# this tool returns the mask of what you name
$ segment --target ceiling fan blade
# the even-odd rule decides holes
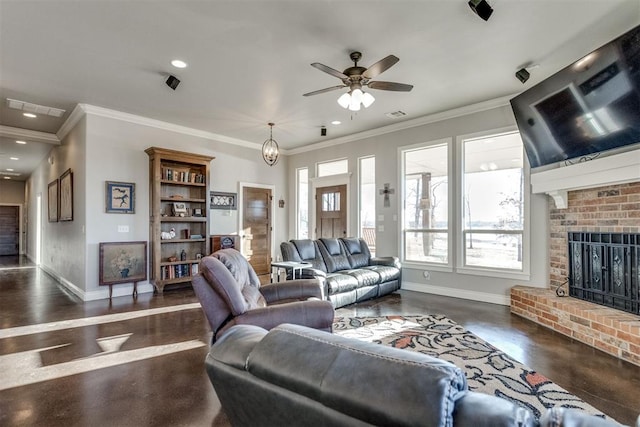
[[[371,79],[375,77],[388,69],[399,61],[399,58],[393,55],[389,55],[371,66],[362,74],[364,78]]]
[[[393,82],[381,81],[368,82],[367,86],[372,89],[392,91],[398,91],[407,92],[412,90],[413,85],[406,84]]]
[[[317,63],[313,63],[310,65],[324,72],[336,77],[340,79],[348,79],[348,76],[341,72],[325,65],[320,63],[315,62]]]
[[[318,90],[303,94],[303,96],[311,96],[327,92],[339,89],[346,87],[345,85],[339,85],[331,87],[330,87]]]

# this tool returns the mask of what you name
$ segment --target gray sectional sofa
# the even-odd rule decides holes
[[[351,339],[296,325],[282,324],[269,332],[256,326],[235,325],[212,346],[206,360],[206,370],[232,426],[369,426],[376,425],[399,426],[462,427],[616,427],[617,423],[576,410],[552,408],[539,419],[525,407],[499,397],[469,390],[464,373],[453,364],[424,354]]]
[[[317,240],[303,239],[280,243],[280,247],[284,261],[306,262],[311,266],[302,270],[302,278],[320,278],[323,282],[323,295],[336,308],[388,294],[400,289],[401,281],[401,266],[398,257],[372,257],[367,244],[363,239],[355,238],[321,238]]]

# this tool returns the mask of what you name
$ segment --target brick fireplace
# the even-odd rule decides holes
[[[613,233],[640,233],[640,182],[614,185],[571,191],[567,192],[567,206],[563,209],[557,208],[551,200],[549,204],[549,231],[550,286],[548,289],[519,286],[514,287],[511,292],[511,312],[529,319],[629,362],[640,365],[640,316],[569,297],[558,297],[554,289],[564,284],[569,273],[568,250],[568,236],[570,232]]]

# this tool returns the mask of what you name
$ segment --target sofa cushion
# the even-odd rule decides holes
[[[266,301],[259,290],[260,282],[255,272],[244,256],[239,252],[233,249],[221,249],[210,256],[217,259],[224,265],[234,278],[234,280],[222,281],[222,286],[228,288],[237,288],[240,292],[246,304],[244,311],[234,312],[234,315],[241,314],[248,310],[267,306]],[[229,295],[234,295],[233,291],[229,289],[225,289],[225,293]]]
[[[362,268],[364,269],[374,271],[380,276],[381,282],[385,282],[398,279],[400,276],[400,272],[401,270],[395,267],[386,266],[380,265],[372,265],[374,266],[369,266]]]
[[[312,264],[312,268],[326,272],[328,271],[316,241],[308,239],[295,239],[290,241],[295,247],[299,256],[299,260]],[[292,259],[285,258],[286,261],[291,261]],[[287,256],[286,255],[283,251],[283,256]]]
[[[351,268],[358,268],[368,266],[371,255],[367,245],[362,239],[354,238],[341,238],[340,240],[343,242],[349,262],[350,262]]]
[[[364,269],[357,269],[343,270],[338,273],[350,275],[355,278],[358,282],[358,287],[369,286],[379,284],[381,280],[381,276],[375,271],[368,269],[362,268]]]
[[[351,275],[339,273],[328,273],[326,279],[326,287],[327,295],[333,295],[339,293],[346,292],[354,290],[359,287],[358,279]]]
[[[407,425],[452,426],[455,402],[466,393],[467,386],[464,374],[459,368],[445,361],[422,354],[355,340],[294,325],[285,324],[273,329],[255,346],[246,363],[246,369],[255,376],[274,385],[317,401],[327,407],[374,425]]]
[[[343,245],[339,239],[335,238],[321,238],[318,245],[326,266],[327,272],[332,273],[337,271],[351,269],[351,265],[347,257],[347,255]]]

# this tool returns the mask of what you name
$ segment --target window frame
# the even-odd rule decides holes
[[[399,252],[403,267],[418,269],[427,269],[432,271],[447,272],[454,272],[455,247],[454,244],[455,235],[454,231],[455,219],[455,202],[453,166],[454,153],[453,149],[454,143],[454,139],[450,137],[438,139],[406,146],[398,147],[398,165],[400,188],[400,195],[402,202],[398,204],[398,215],[400,219]],[[448,199],[449,203],[447,209],[447,263],[438,263],[427,261],[417,261],[413,260],[409,261],[406,258],[406,236],[407,230],[405,224],[406,217],[405,213],[406,183],[406,179],[405,154],[408,152],[437,147],[438,146],[447,146],[447,161]],[[433,229],[433,231],[444,232],[444,230],[438,229]]]
[[[295,169],[296,178],[295,182],[296,212],[295,231],[295,235],[297,239],[309,238],[310,234],[310,227],[309,202],[310,192],[309,167],[301,167]],[[306,202],[307,220],[307,236],[305,237],[301,235],[300,218],[301,209],[300,190],[301,186],[300,177],[300,173],[304,170],[306,170],[307,176],[307,198]]]
[[[530,280],[530,247],[531,243],[530,228],[530,213],[531,207],[530,184],[530,170],[523,147],[523,159],[522,166],[524,183],[523,200],[524,205],[523,212],[522,247],[522,269],[518,270],[489,267],[466,265],[465,260],[466,236],[464,226],[463,208],[464,204],[464,142],[467,140],[494,137],[509,134],[519,134],[517,127],[511,126],[502,128],[456,136],[455,141],[456,153],[455,157],[456,169],[455,193],[456,197],[456,217],[455,221],[456,237],[455,269],[457,273],[511,279]],[[498,234],[513,234],[511,230],[499,230],[490,230]],[[478,233],[484,230],[477,230]]]
[[[373,158],[374,178],[374,193],[377,186],[375,173],[376,163],[376,155],[368,155],[357,158],[357,179],[358,195],[357,218],[357,232],[359,238],[365,238],[362,234],[363,227],[361,214],[362,210],[362,162]],[[376,244],[377,242],[377,204],[374,198],[374,230],[376,238]],[[376,245],[372,249],[372,256],[375,256]]]

